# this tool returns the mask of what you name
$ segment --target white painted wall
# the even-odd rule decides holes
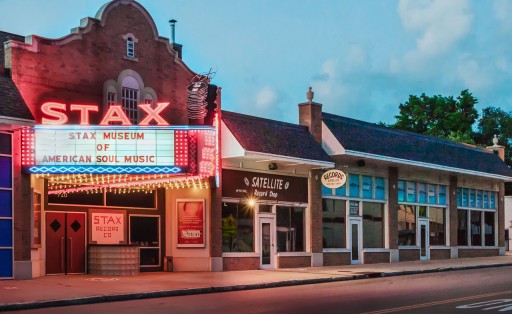
[[[509,242],[509,251],[512,251],[512,196],[506,196],[505,199],[505,226],[505,230],[509,230],[509,238],[504,240]]]

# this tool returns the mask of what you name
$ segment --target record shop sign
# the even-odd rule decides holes
[[[308,178],[291,177],[278,175],[230,170],[223,170],[222,179],[222,191],[223,197],[241,198],[243,199],[250,198],[254,198],[258,200],[266,200],[279,201],[308,203]]]
[[[334,189],[338,188],[342,186],[346,183],[347,178],[344,172],[341,171],[336,169],[331,170],[327,171],[322,175],[321,180],[322,184],[327,188]]]

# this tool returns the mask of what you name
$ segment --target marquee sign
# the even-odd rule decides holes
[[[212,126],[202,125],[171,126],[161,115],[170,103],[144,104],[137,105],[143,118],[134,126],[120,105],[110,105],[104,114],[99,125],[90,125],[90,116],[99,113],[99,105],[69,104],[46,102],[41,105],[42,125],[38,125],[32,130],[23,128],[22,155],[22,165],[31,173],[56,174],[78,174],[82,173],[99,174],[197,174],[211,176],[215,174],[217,149],[216,128]],[[72,113],[79,118],[80,125],[67,124]]]

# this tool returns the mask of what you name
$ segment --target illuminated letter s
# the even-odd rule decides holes
[[[58,111],[56,110],[61,110],[65,111],[66,109],[66,105],[61,103],[51,102],[46,102],[41,106],[41,110],[43,114],[53,118],[55,119],[48,119],[44,117],[42,119],[42,124],[46,124],[59,125],[64,124],[68,121],[68,117],[67,116],[64,112]]]

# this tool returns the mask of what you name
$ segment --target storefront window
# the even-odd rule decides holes
[[[429,184],[428,187],[428,203],[431,204],[436,204],[437,202],[437,186],[432,184]]]
[[[416,186],[415,182],[412,182],[408,181],[407,183],[406,181],[407,195],[407,202],[416,202]]]
[[[160,266],[160,261],[159,222],[159,216],[142,216],[130,215],[130,243],[140,245],[140,266]]]
[[[373,198],[373,178],[368,176],[362,176],[362,198],[371,199]]]
[[[378,203],[363,202],[363,248],[384,248],[384,225],[383,221],[384,213],[384,204]]]
[[[346,248],[346,223],[345,219],[346,215],[346,201],[342,200],[328,199],[323,199],[322,203],[323,218],[322,216],[323,230],[323,248]]]
[[[344,185],[339,188],[335,189],[335,195],[338,196],[346,196],[347,183],[344,184]],[[331,195],[330,193],[329,195]]]
[[[445,209],[443,208],[429,207],[429,215],[430,221],[429,225],[430,239],[430,245],[446,245],[445,234],[446,227],[445,226]]]
[[[425,206],[419,206],[418,209],[418,213],[419,217],[426,218],[428,218],[427,213],[427,207]]]
[[[382,200],[386,199],[385,194],[385,182],[384,178],[375,177],[375,199]]]
[[[261,213],[271,213],[272,211],[272,205],[263,204],[259,204],[258,207],[258,211]]]
[[[254,210],[250,207],[244,204],[234,203],[222,203],[222,248],[223,252],[254,252]],[[270,205],[260,205],[260,210]]]
[[[458,245],[460,246],[464,246],[468,245],[468,231],[467,226],[468,220],[468,211],[466,210],[460,210],[459,208],[458,213]]]
[[[446,200],[447,194],[447,187],[443,185],[439,185],[439,200],[438,204],[441,205],[445,205],[447,204]]]
[[[398,212],[398,245],[409,246],[416,245],[416,219],[415,206],[399,205]]]
[[[333,194],[332,192],[334,191],[330,188],[328,188],[323,185],[322,186],[322,195],[325,195],[329,196]]]
[[[419,197],[418,198],[418,202],[423,203],[427,203],[427,197],[426,184],[424,183],[418,183],[418,193]]]
[[[305,235],[304,220],[304,208],[300,207],[277,206],[276,210],[277,238],[277,252],[300,252],[304,251],[304,239]]]
[[[494,246],[495,244],[495,234],[494,230],[495,222],[495,214],[492,212],[485,212],[484,215],[484,220],[485,226],[484,224],[485,232],[485,246]]]
[[[471,211],[470,213],[471,221],[470,219],[471,231],[471,246],[481,246],[482,244],[482,229],[481,212],[479,211]]]
[[[400,202],[404,202],[405,200],[405,181],[399,180],[398,183],[398,201]]]
[[[357,175],[349,174],[349,196],[352,197],[358,197],[360,196],[359,191],[360,184],[359,181],[359,175]]]
[[[41,244],[41,194],[39,193],[33,193],[33,245],[36,246],[40,246]]]

